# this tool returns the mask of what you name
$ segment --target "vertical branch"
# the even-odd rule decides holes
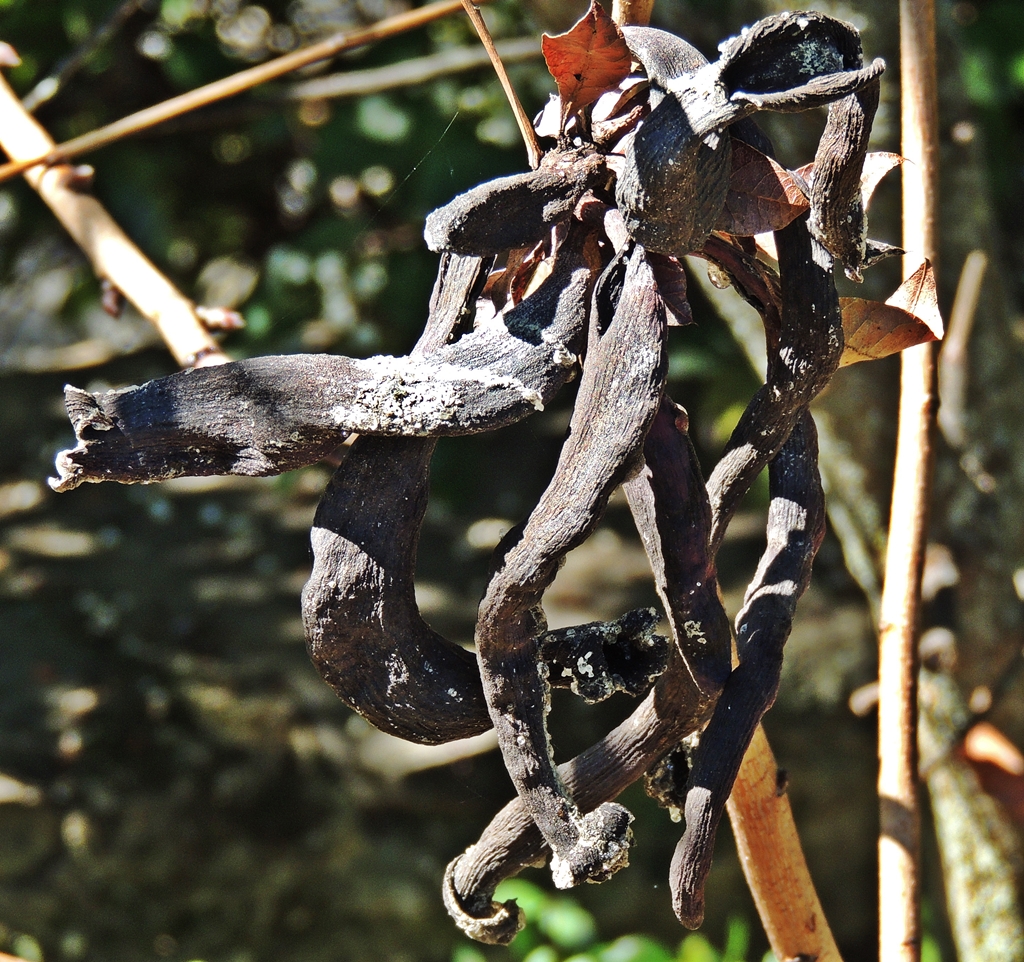
[[[649,24],[651,14],[654,4],[654,0],[613,0],[612,19],[621,26],[626,25],[637,25],[644,26]]]
[[[879,855],[880,962],[915,962],[919,958],[920,938],[918,863],[920,827],[917,767],[917,640],[931,464],[931,443],[936,407],[934,347],[923,345],[903,351],[896,462],[880,622],[879,695],[879,767],[880,826]],[[937,114],[934,0],[900,0],[902,154],[913,162],[903,165],[903,247],[936,258]]]

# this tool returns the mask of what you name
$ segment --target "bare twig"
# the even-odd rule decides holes
[[[931,438],[935,415],[935,349],[929,344],[903,351],[896,463],[880,622],[879,691],[879,769],[880,823],[879,856],[880,962],[916,962],[920,953],[919,887],[918,870],[920,828],[917,767],[917,640],[931,463]],[[937,98],[935,48],[935,13],[933,0],[901,0],[902,155],[915,162],[903,165],[903,247],[935,259],[936,245],[935,225],[937,181]]]
[[[808,871],[787,795],[779,786],[779,771],[763,729],[759,724],[745,756],[728,803],[728,810],[742,867],[776,959],[796,959],[813,958],[820,962],[840,962],[841,958]]]
[[[0,183],[38,164],[51,165],[65,161],[156,125],[185,113],[237,94],[296,70],[354,48],[366,45],[415,28],[460,10],[461,0],[442,0],[437,3],[414,9],[361,29],[334,35],[320,42],[235,74],[145,109],[120,120],[82,135],[58,146],[51,146],[47,152],[21,157],[15,162],[0,166]]]
[[[155,325],[179,364],[185,367],[221,363],[228,360],[195,314],[194,305],[167,280],[129,239],[96,199],[75,189],[72,167],[63,164],[50,168],[34,166],[24,170],[25,178],[40,195],[89,258],[97,275],[111,282]],[[53,142],[47,133],[24,109],[10,86],[0,76],[0,147],[14,159],[33,158],[52,150]]]
[[[940,402],[938,424],[950,446],[957,450],[964,448],[967,439],[964,421],[967,383],[967,347],[976,314],[983,279],[987,265],[987,256],[983,250],[970,251],[964,262],[942,348],[939,356],[938,379]]]
[[[530,166],[535,169],[539,166],[541,153],[532,124],[520,102],[506,71],[478,7],[472,0],[460,0],[490,58],[514,114],[526,147]]]
[[[131,17],[142,6],[143,0],[124,0],[121,4],[106,18],[74,52],[64,59],[44,78],[37,83],[22,102],[27,111],[34,112],[38,107],[52,99],[89,60]]]
[[[655,0],[614,0],[612,10],[612,19],[621,26],[626,25],[634,25],[645,26],[649,23]]]
[[[459,47],[434,54],[366,70],[342,72],[297,83],[286,92],[287,99],[334,98],[360,96],[431,81],[437,78],[488,66],[491,62],[487,51],[474,47]],[[541,57],[540,39],[536,37],[525,37],[496,42],[495,48],[502,61],[509,64]]]

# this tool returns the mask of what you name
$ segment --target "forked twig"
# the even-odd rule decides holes
[[[52,165],[63,162],[196,109],[235,95],[306,66],[332,57],[344,51],[369,44],[418,27],[439,18],[450,15],[462,8],[461,0],[442,0],[436,3],[402,13],[361,29],[334,35],[325,40],[224,78],[140,111],[59,145],[53,145],[44,153],[21,156],[11,163],[0,166],[0,183],[38,164]]]
[[[880,622],[879,693],[879,768],[880,824],[879,852],[880,962],[915,962],[919,958],[920,936],[918,862],[920,842],[917,760],[917,641],[935,413],[935,348],[930,344],[903,351],[896,462]],[[923,253],[934,262],[936,251],[937,135],[937,94],[935,48],[935,13],[933,0],[900,0],[901,50],[902,154],[915,162],[903,165],[903,248]]]
[[[490,58],[493,66],[512,109],[526,147],[531,168],[536,169],[540,164],[541,151],[531,122],[520,102],[476,3],[471,0],[460,0]]]

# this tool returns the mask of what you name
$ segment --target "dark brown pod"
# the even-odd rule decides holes
[[[607,176],[603,157],[594,151],[550,151],[536,170],[493,180],[467,191],[427,216],[423,235],[430,250],[487,256],[518,248],[531,247],[543,239],[553,225],[569,216],[586,191],[600,184]]]
[[[637,26],[623,30],[632,51],[648,72],[654,108],[628,147],[624,169],[617,186],[616,198],[632,236],[653,251],[679,256],[701,248],[713,230],[724,206],[731,170],[730,138],[724,135],[726,128],[744,120],[757,110],[800,111],[842,100],[876,82],[885,64],[878,60],[865,69],[856,30],[840,21],[817,13],[789,13],[767,18],[721,46],[722,58],[709,64],[689,44],[663,31]],[[843,191],[843,217],[847,212],[847,191]],[[751,139],[745,129],[740,138]]]

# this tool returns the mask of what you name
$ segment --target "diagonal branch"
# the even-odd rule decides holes
[[[95,198],[76,189],[74,171],[66,164],[47,168],[29,163],[19,165],[28,182],[39,194],[88,257],[98,277],[109,281],[155,325],[177,361],[183,367],[223,363],[227,358],[196,315],[194,304],[180,293],[132,242]],[[0,76],[0,146],[10,157],[21,160],[47,154],[53,149],[53,141],[39,123],[27,113],[6,81]]]
[[[47,149],[12,159],[11,163],[0,166],[0,183],[38,164],[53,165],[107,145],[122,138],[152,127],[185,113],[235,95],[306,66],[331,58],[342,52],[370,44],[418,27],[439,18],[450,15],[461,9],[461,0],[442,0],[436,3],[407,11],[364,28],[334,35],[325,40],[232,75],[143,110],[56,146],[51,143]]]

